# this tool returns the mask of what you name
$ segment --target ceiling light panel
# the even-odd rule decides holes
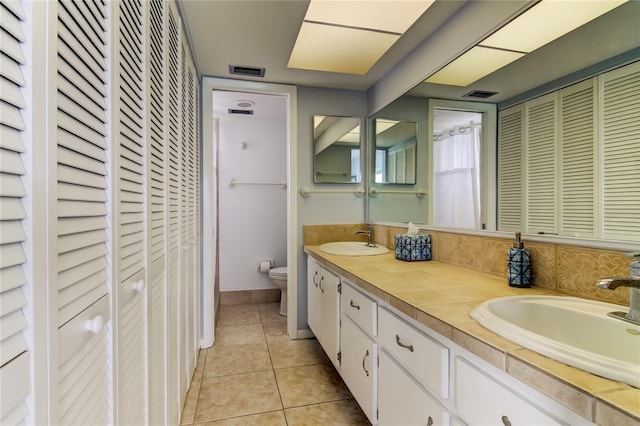
[[[336,25],[371,29],[402,34],[431,6],[434,0],[401,0],[391,1],[369,0],[347,1],[325,0],[312,0],[307,10],[305,21],[323,22]]]
[[[525,55],[522,53],[475,46],[474,47],[434,74],[426,80],[427,83],[444,84],[458,86],[466,86],[516,60]]]
[[[399,123],[399,121],[383,119],[376,119],[375,124],[375,128],[376,134],[379,134],[394,126]]]
[[[315,23],[304,22],[299,33],[287,67],[313,70],[364,75],[396,41],[399,37],[398,35]]]
[[[577,28],[605,13],[626,2],[626,0],[573,1],[569,0],[543,0],[537,4],[480,43],[480,45],[503,49],[514,50],[528,53]]]

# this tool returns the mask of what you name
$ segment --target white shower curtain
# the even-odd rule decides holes
[[[434,141],[434,162],[433,186],[434,194],[433,205],[434,218],[433,223],[437,226],[450,227],[473,228],[481,228],[480,203],[480,126],[472,124],[461,133],[458,127],[450,132],[445,132],[441,137]]]

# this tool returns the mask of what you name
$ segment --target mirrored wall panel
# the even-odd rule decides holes
[[[355,117],[322,116],[315,115],[313,125],[314,154],[313,169],[315,183],[358,183],[362,182],[361,173],[361,155],[360,144],[361,140],[360,123],[360,118]]]

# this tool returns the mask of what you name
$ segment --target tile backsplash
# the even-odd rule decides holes
[[[626,287],[615,290],[598,289],[595,282],[600,278],[610,276],[628,276],[631,259],[625,257],[623,252],[610,250],[579,247],[566,245],[525,241],[525,247],[530,250],[533,264],[532,278],[534,286],[557,291],[570,295],[625,305],[629,305],[629,291]],[[436,231],[428,231],[432,238],[432,252],[433,260],[500,277],[504,277],[506,286],[506,254],[508,249],[512,244],[512,240]],[[315,245],[333,241],[364,240],[361,235],[355,235],[356,229],[367,229],[365,224],[339,225],[303,225],[303,236],[304,244]],[[375,242],[394,250],[394,235],[407,232],[405,228],[375,225]]]

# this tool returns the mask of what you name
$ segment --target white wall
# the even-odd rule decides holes
[[[287,180],[287,145],[286,97],[276,95],[261,95],[251,94],[250,98],[258,104],[269,103],[268,115],[263,114],[264,110],[257,107],[255,115],[231,115],[224,113],[219,116],[219,219],[220,291],[231,291],[275,288],[266,273],[259,273],[257,269],[258,262],[263,259],[273,259],[276,266],[285,266],[287,258],[287,190],[281,185],[229,185],[231,179],[241,182],[279,182]],[[218,95],[225,92],[213,92],[214,112]],[[238,95],[238,99],[244,99],[248,96]]]

